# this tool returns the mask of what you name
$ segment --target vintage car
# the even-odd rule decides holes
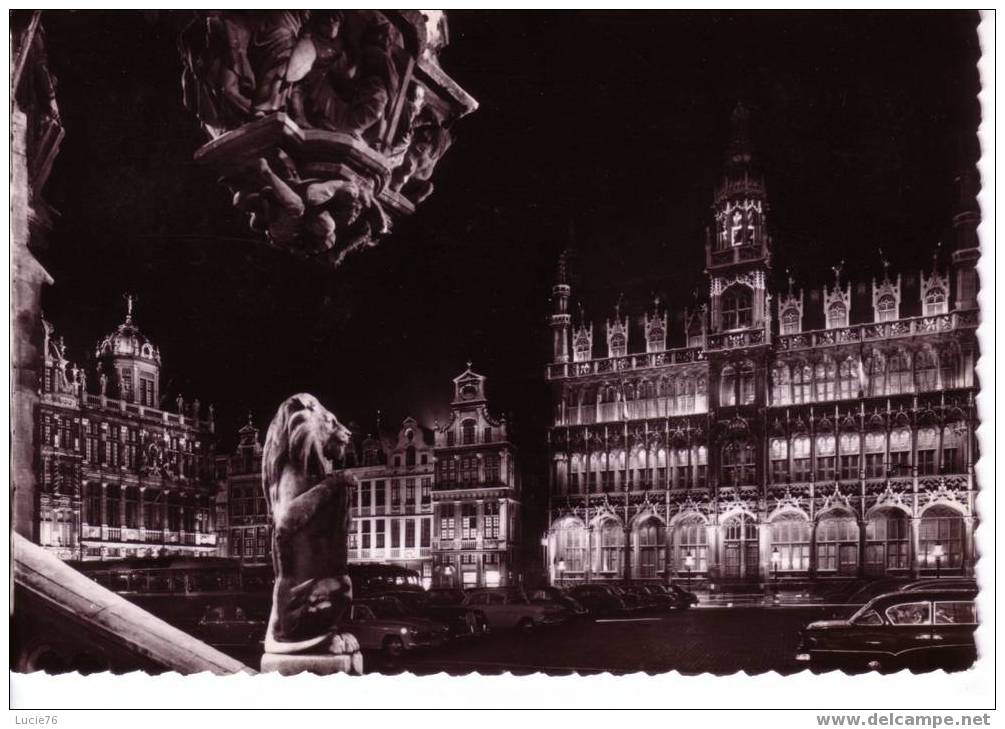
[[[353,602],[346,620],[340,622],[339,629],[355,636],[364,651],[380,651],[390,658],[398,657],[411,650],[439,646],[449,638],[449,629],[441,623],[421,618],[405,616],[389,601],[377,599],[366,599]]]
[[[675,584],[668,585],[657,585],[655,588],[661,590],[670,595],[674,603],[675,609],[687,609],[699,603],[699,598],[693,593]]]
[[[489,630],[488,622],[484,613],[479,610],[458,605],[445,605],[433,603],[425,592],[406,591],[402,592],[393,591],[379,594],[376,598],[384,598],[395,601],[403,615],[425,618],[445,624],[454,638],[485,635]]]
[[[579,618],[588,616],[588,612],[584,606],[568,594],[559,588],[553,587],[542,587],[528,592],[530,602],[536,605],[557,607],[566,613],[567,618]]]
[[[927,670],[941,668],[948,670],[967,668],[976,660],[974,634],[977,624],[975,602],[976,592],[972,590],[927,589],[915,591],[904,591],[878,596],[866,604],[847,620],[827,620],[810,623],[801,634],[796,660],[810,662],[815,665],[888,671],[902,669]]]
[[[484,613],[492,630],[514,628],[525,630],[540,626],[561,623],[566,619],[564,608],[556,606],[534,605],[521,590],[508,588],[481,588],[468,591],[465,597],[465,607],[478,609]]]
[[[593,617],[607,617],[619,615],[625,612],[627,608],[625,601],[609,586],[601,584],[580,584],[569,589],[570,595],[582,604]]]
[[[247,616],[242,607],[231,604],[209,605],[192,632],[202,640],[217,648],[255,646],[262,642],[266,628],[266,621]]]

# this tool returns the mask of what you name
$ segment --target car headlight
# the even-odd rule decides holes
[[[403,635],[407,635],[414,631],[413,630],[407,627],[401,627],[399,632]]]

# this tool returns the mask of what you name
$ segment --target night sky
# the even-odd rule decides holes
[[[940,239],[951,243],[952,178],[977,159],[977,13],[601,13],[449,12],[451,43],[441,56],[443,68],[480,102],[480,110],[456,124],[457,140],[437,169],[435,193],[378,248],[356,256],[337,272],[314,269],[258,242],[211,174],[190,162],[205,138],[180,99],[181,66],[174,41],[181,13],[47,11],[42,15],[67,136],[44,195],[59,213],[43,260],[56,280],[43,299],[46,315],[65,336],[72,359],[85,363],[96,341],[123,320],[125,290],[138,293],[136,323],[162,348],[165,402],[173,403],[177,392],[216,406],[220,447],[229,448],[249,409],[263,428],[280,400],[297,391],[312,391],[344,421],[371,431],[379,408],[388,427],[410,413],[429,424],[446,414],[451,384],[468,359],[488,378],[493,409],[512,414],[528,462],[539,458],[550,401],[541,374],[550,355],[549,292],[558,254],[570,241],[575,245],[574,294],[597,324],[610,314],[621,290],[631,315],[639,317],[655,292],[671,305],[671,344],[680,344],[681,311],[703,289],[703,232],[728,137],[730,111],[739,98],[752,110],[752,139],[770,191],[776,287],[790,267],[802,286],[818,288],[841,258],[851,276],[874,275],[881,247],[897,268],[915,271]]]

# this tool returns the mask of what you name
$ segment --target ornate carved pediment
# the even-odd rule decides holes
[[[835,508],[839,508],[854,512],[855,511],[851,503],[851,497],[842,492],[839,484],[834,487],[833,492],[825,497],[821,503],[818,512],[824,512]]]
[[[437,54],[446,42],[446,19],[440,11],[287,10],[279,11],[199,11],[178,38],[184,64],[183,89],[185,103],[199,119],[212,140],[196,152],[196,161],[212,169],[232,192],[234,205],[248,216],[250,226],[275,245],[304,257],[338,266],[350,252],[374,245],[389,231],[394,217],[408,214],[432,192],[433,169],[452,142],[452,122],[478,107],[475,101],[439,68]]]

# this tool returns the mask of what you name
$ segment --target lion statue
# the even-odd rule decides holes
[[[352,585],[347,573],[347,546],[350,494],[356,480],[337,469],[342,464],[351,433],[311,394],[297,394],[283,401],[269,426],[262,456],[262,482],[273,525],[272,548],[275,577],[272,608],[264,644],[266,654],[351,654],[354,671],[361,672],[362,665],[357,638],[338,631],[338,623],[345,618],[352,599]]]

